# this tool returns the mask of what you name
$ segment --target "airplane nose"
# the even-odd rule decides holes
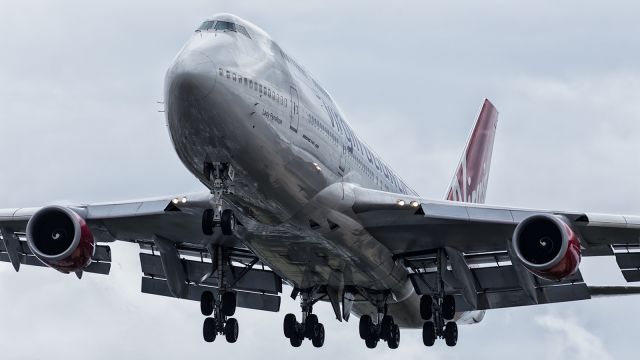
[[[205,53],[198,51],[190,51],[180,55],[175,62],[168,73],[168,79],[169,90],[172,95],[181,100],[201,100],[211,93],[215,85],[216,80],[214,63]]]

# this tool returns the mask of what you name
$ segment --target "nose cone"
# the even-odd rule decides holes
[[[166,84],[167,97],[177,100],[201,100],[211,93],[215,85],[216,79],[215,66],[212,60],[203,52],[194,50],[181,53],[167,73]]]

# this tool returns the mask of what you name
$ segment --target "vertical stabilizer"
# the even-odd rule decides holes
[[[486,99],[485,100],[477,120],[468,140],[458,167],[455,173],[451,184],[446,194],[446,200],[474,203],[484,203],[485,199],[491,162],[491,158],[498,118],[498,113],[496,109],[490,101]]]

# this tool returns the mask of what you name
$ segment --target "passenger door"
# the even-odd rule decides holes
[[[299,100],[298,93],[295,87],[292,85],[290,88],[290,101],[291,105],[290,124],[290,129],[297,133],[299,124]]]

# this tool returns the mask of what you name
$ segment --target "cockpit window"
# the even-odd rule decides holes
[[[231,31],[240,33],[247,37],[251,40],[251,37],[245,27],[241,25],[226,21],[216,21],[210,20],[212,21],[206,21],[195,31],[197,32],[204,31],[212,29],[218,31]]]
[[[236,31],[236,25],[233,23],[225,21],[217,21],[214,27],[215,30],[223,30]]]
[[[202,31],[211,29],[214,25],[215,21],[206,21],[195,31]]]
[[[244,26],[240,25],[236,25],[237,31],[241,33],[251,39],[251,37]]]

